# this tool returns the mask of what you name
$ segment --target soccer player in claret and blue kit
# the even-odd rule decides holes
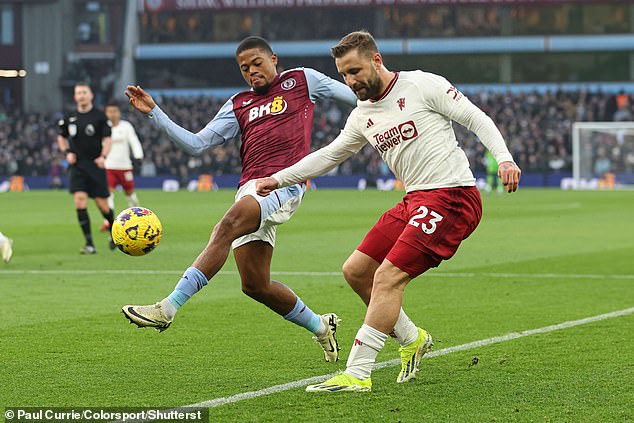
[[[243,292],[288,320],[307,329],[323,349],[326,361],[335,362],[339,356],[336,332],[339,319],[335,313],[316,314],[287,286],[270,278],[270,265],[276,237],[276,226],[289,220],[300,204],[306,188],[304,181],[276,191],[274,195],[263,197],[255,193],[255,180],[270,175],[295,163],[309,153],[313,117],[314,103],[322,99],[333,99],[353,107],[357,98],[345,85],[309,68],[291,69],[278,74],[277,69],[278,60],[267,41],[258,37],[248,37],[239,44],[236,51],[236,59],[242,75],[252,89],[235,94],[221,108],[213,119],[199,132],[193,133],[177,125],[163,112],[148,93],[138,86],[128,86],[126,93],[132,106],[143,113],[177,145],[191,154],[199,154],[211,147],[230,141],[239,135],[241,139],[240,151],[242,171],[235,202],[215,226],[207,245],[186,271],[171,294],[156,304],[143,306],[126,305],[121,309],[127,318],[140,327],[153,327],[161,331],[169,327],[178,309],[196,293],[203,288],[225,263],[231,247],[240,274]]]

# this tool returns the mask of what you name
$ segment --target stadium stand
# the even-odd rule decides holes
[[[341,0],[336,6],[302,7],[259,7],[234,8],[208,2],[169,2],[139,1],[131,8],[114,1],[55,0],[61,7],[49,11],[71,10],[69,40],[62,51],[50,52],[50,65],[39,71],[42,83],[27,94],[23,80],[6,80],[0,102],[0,176],[49,176],[51,186],[61,186],[66,166],[55,146],[56,126],[64,102],[69,103],[72,85],[81,79],[92,84],[98,105],[122,92],[124,84],[134,80],[152,92],[166,112],[178,123],[195,132],[212,117],[229,95],[245,84],[235,66],[235,43],[247,35],[260,35],[270,40],[280,57],[280,67],[308,66],[337,77],[328,47],[347,30],[364,28],[374,32],[390,69],[422,69],[443,75],[465,91],[474,102],[488,112],[500,128],[523,171],[544,174],[571,173],[571,124],[576,121],[625,121],[634,119],[634,3],[564,0],[553,2],[468,2],[432,1],[421,7],[416,2],[396,1],[388,7],[375,2],[364,8]],[[137,171],[141,176],[170,175],[184,182],[197,174],[228,175],[239,173],[239,140],[234,140],[194,158],[178,150],[143,117],[124,108],[124,117],[134,124],[146,150],[146,159]],[[313,150],[331,142],[343,125],[348,111],[328,102],[315,108]],[[340,175],[365,174],[371,177],[386,176],[387,168],[369,147],[335,170]],[[601,152],[603,166],[609,161],[612,172],[632,172],[634,156],[629,147],[606,143]],[[0,52],[14,56],[16,70],[22,66],[18,50],[31,51],[16,24],[13,32],[4,31],[0,40]],[[457,126],[455,132],[475,171],[482,172],[483,147],[472,134]],[[18,22],[22,15],[35,27],[49,22],[16,1],[2,7],[6,18]],[[49,90],[56,83],[61,90]],[[300,21],[301,25],[283,24]]]
[[[481,92],[471,94],[470,98],[494,119],[508,143],[512,153],[526,172],[548,172],[571,171],[571,145],[570,130],[573,121],[600,121],[631,120],[634,115],[634,95],[578,91],[562,92],[507,93]],[[52,180],[61,175],[65,165],[55,145],[57,114],[35,114],[11,113],[0,107],[0,175],[43,176],[50,175]],[[125,116],[134,125],[143,144],[147,156],[138,172],[142,176],[171,175],[183,181],[202,173],[216,175],[240,173],[239,140],[232,140],[224,145],[212,148],[199,157],[190,156],[176,148],[141,115],[131,112],[124,104]],[[225,100],[203,97],[167,97],[157,99],[162,108],[178,123],[193,131],[198,131],[217,111]],[[330,143],[343,126],[348,112],[332,101],[317,106],[313,126],[313,150]],[[387,169],[371,148],[366,147],[362,152],[346,162],[337,170],[337,174],[364,174],[377,177],[388,175]],[[467,153],[473,169],[477,171],[483,170],[482,158],[484,153],[483,147],[472,133],[455,124],[457,138]],[[634,171],[634,151],[625,151],[616,144],[604,154],[610,159],[613,171]]]
[[[187,43],[237,41],[261,27],[261,35],[270,40],[297,40],[338,39],[342,34],[341,28],[365,28],[381,38],[457,37],[561,34],[600,34],[629,32],[628,9],[626,4],[524,4],[477,4],[465,5],[431,4],[426,7],[402,5],[398,7],[367,7],[362,9],[353,7],[268,9],[255,10],[248,14],[218,10],[157,11],[147,10],[139,14],[139,23],[142,43]],[[302,22],[302,26],[290,25],[280,25],[279,22]]]

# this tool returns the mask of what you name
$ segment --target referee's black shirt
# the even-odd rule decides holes
[[[93,160],[101,155],[103,138],[111,136],[111,128],[108,120],[104,112],[93,107],[90,111],[83,113],[76,111],[71,112],[58,122],[59,130],[59,134],[68,139],[70,150],[77,155],[77,161]]]

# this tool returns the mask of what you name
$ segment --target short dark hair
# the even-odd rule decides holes
[[[74,83],[74,87],[83,86],[88,87],[92,93],[92,88],[88,82],[81,81]]]
[[[271,55],[274,53],[268,42],[263,38],[256,36],[249,36],[241,41],[236,50],[236,56],[243,52],[243,51],[251,49],[256,48],[260,49]]]
[[[364,55],[371,58],[373,54],[379,52],[375,41],[372,35],[368,32],[364,30],[360,30],[348,34],[341,39],[338,44],[331,48],[331,55],[335,58],[340,58],[352,50],[357,49],[360,55]]]
[[[111,107],[115,107],[120,109],[120,105],[115,101],[113,100],[109,100],[111,101],[106,102],[105,108]]]

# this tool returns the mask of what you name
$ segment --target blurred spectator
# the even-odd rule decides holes
[[[599,149],[597,153],[597,158],[594,164],[594,170],[595,176],[600,177],[611,170],[612,166],[610,159],[606,157],[606,153],[603,149]]]
[[[62,165],[62,161],[60,158],[56,158],[53,162],[49,171],[50,181],[49,187],[52,189],[62,189],[63,185],[61,177],[62,177],[64,171],[64,167]]]

